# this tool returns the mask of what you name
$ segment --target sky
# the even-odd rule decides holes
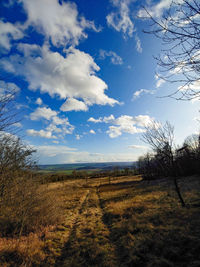
[[[154,56],[159,55],[163,49],[161,41],[152,35],[142,32],[150,28],[150,21],[141,19],[139,15],[144,13],[143,6],[147,7],[153,17],[158,18],[169,8],[171,0],[154,1],[150,0],[84,0],[65,1],[51,0],[0,0],[0,95],[6,89],[14,89],[17,93],[14,109],[18,111],[21,120],[14,125],[18,133],[26,143],[37,150],[36,156],[39,164],[50,164],[88,162],[111,162],[136,161],[139,156],[149,151],[149,147],[141,139],[142,134],[145,130],[145,126],[152,120],[159,121],[164,124],[167,119],[175,128],[175,140],[177,144],[181,145],[187,136],[199,131],[199,101],[178,101],[168,97],[163,97],[176,90],[179,85],[165,82],[156,75],[158,69]]]

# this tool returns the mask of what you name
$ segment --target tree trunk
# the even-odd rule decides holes
[[[185,203],[180,192],[180,190],[177,182],[177,178],[175,176],[174,180],[175,188],[178,196],[181,204],[183,208],[184,206],[185,208]]]

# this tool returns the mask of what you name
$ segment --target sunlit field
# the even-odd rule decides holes
[[[57,183],[51,183],[47,185],[41,185],[39,190],[43,193],[53,197],[58,206],[55,212],[60,212],[60,220],[51,225],[47,225],[39,230],[35,229],[31,233],[14,238],[0,237],[0,266],[106,266],[200,266],[200,209],[200,178],[196,176],[179,179],[179,183],[188,207],[183,208],[179,203],[171,180],[164,179],[155,181],[143,181],[140,176],[112,178],[110,182],[108,178],[92,179],[86,181],[82,179]]]

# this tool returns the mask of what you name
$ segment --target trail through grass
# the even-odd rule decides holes
[[[56,199],[62,211],[62,222],[57,225],[51,225],[42,230],[20,238],[0,238],[0,266],[10,267],[19,266],[36,266],[40,267],[53,266],[59,267],[94,266],[111,267],[124,266],[159,267],[163,266],[194,267],[200,267],[200,180],[198,176],[180,178],[179,182],[187,207],[183,209],[179,204],[173,183],[170,179],[162,179],[154,181],[144,181],[139,177],[127,177],[113,178],[110,185],[108,177],[97,179],[88,179],[87,183],[84,179],[53,183],[47,186],[41,185],[41,192],[56,195]]]

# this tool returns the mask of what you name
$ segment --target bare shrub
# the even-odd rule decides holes
[[[53,194],[40,190],[40,185],[34,174],[35,163],[31,157],[34,150],[31,148],[23,144],[19,138],[4,134],[1,138],[0,149],[0,226],[1,234],[5,236],[8,235],[13,235],[17,234],[21,236],[23,233],[27,233],[36,229],[39,227],[50,224],[54,224],[59,218],[59,212],[57,212],[56,202]]]

